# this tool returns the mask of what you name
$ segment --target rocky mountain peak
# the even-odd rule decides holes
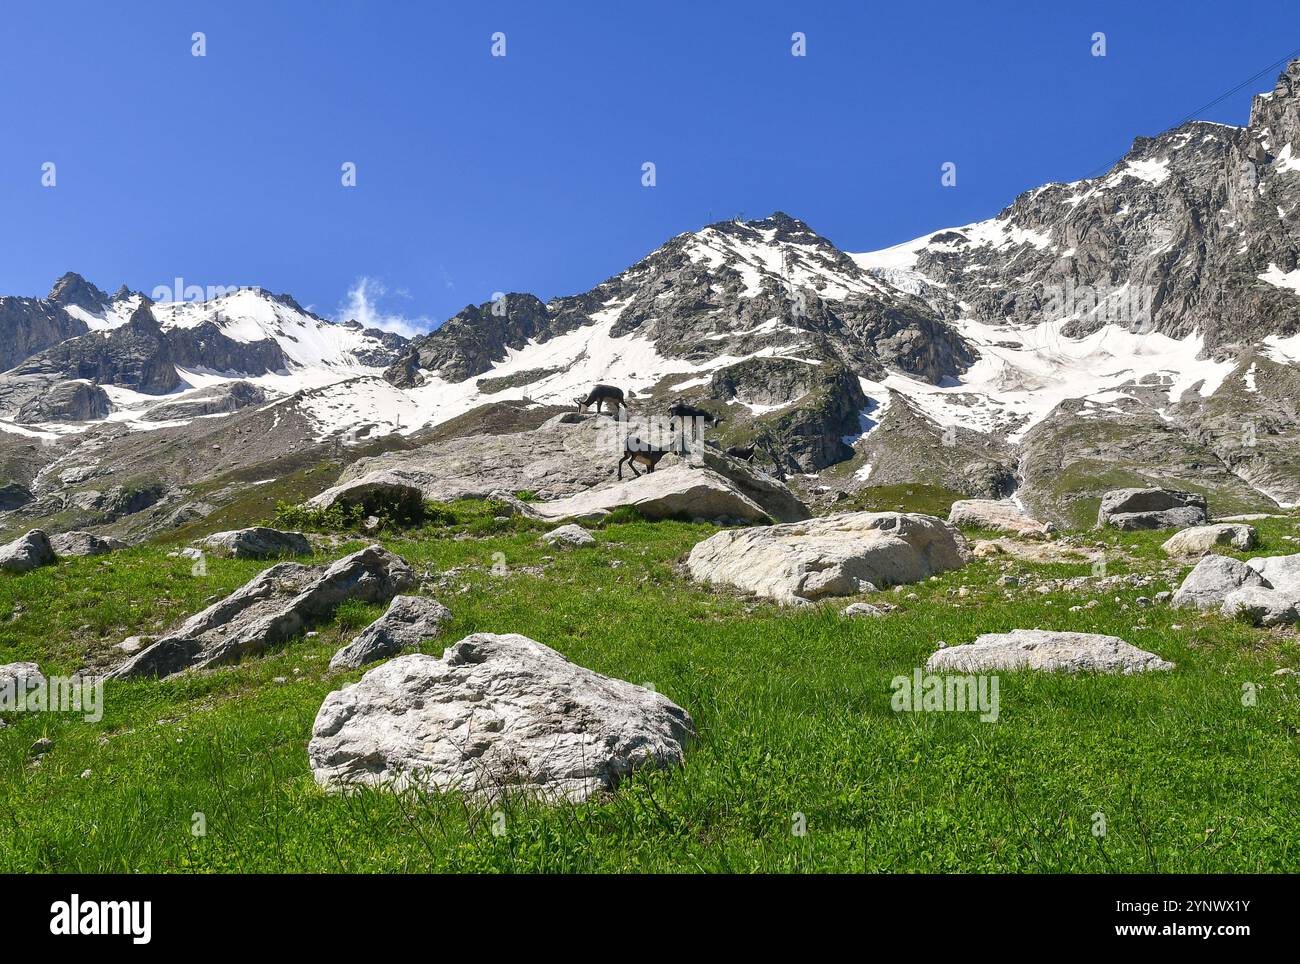
[[[110,300],[104,292],[75,272],[67,272],[57,279],[52,288],[47,300],[63,307],[75,306],[91,312],[98,312]]]
[[[1291,62],[1278,79],[1273,91],[1257,95],[1253,98],[1249,128],[1262,149],[1270,156],[1280,155],[1291,144],[1288,159],[1294,158],[1300,151],[1300,59]]]

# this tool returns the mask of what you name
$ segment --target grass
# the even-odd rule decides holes
[[[615,521],[598,530],[596,547],[557,551],[485,506],[464,504],[454,519],[384,539],[418,569],[460,570],[439,594],[455,622],[431,653],[473,631],[522,632],[607,675],[653,686],[692,713],[699,735],[678,771],[646,773],[586,805],[543,807],[517,801],[486,812],[449,795],[325,794],[311,780],[305,749],[322,698],[362,674],[328,671],[329,656],[382,608],[348,603],[312,635],[234,667],[160,682],[109,683],[100,723],[65,714],[9,714],[0,735],[0,871],[152,872],[185,871],[638,871],[1295,872],[1300,866],[1299,683],[1272,670],[1300,664],[1296,631],[1263,631],[1211,616],[1133,604],[1164,585],[1106,593],[1094,610],[1068,611],[1088,596],[997,587],[1004,571],[1029,579],[1089,574],[1089,563],[1028,564],[1000,557],[884,597],[900,608],[882,619],[845,619],[837,603],[793,610],[693,586],[677,563],[712,527],[678,522]],[[0,663],[35,658],[46,672],[65,672],[102,657],[125,635],[160,631],[269,564],[210,560],[204,577],[158,546],[0,578]],[[898,714],[890,710],[890,679],[918,668],[940,643],[963,643],[982,632],[1037,626],[1111,633],[1178,663],[1174,672],[1126,677],[1001,674],[1001,713],[995,724],[961,713]],[[1166,566],[1153,533],[1096,536],[1117,550],[1108,572],[1157,572]],[[1300,532],[1292,520],[1266,520],[1263,551],[1296,551],[1282,536]],[[42,736],[55,746],[35,765],[28,748]],[[1243,683],[1257,686],[1255,705],[1243,706]],[[1105,815],[1106,836],[1091,833],[1098,812]],[[345,541],[331,558],[362,544]]]

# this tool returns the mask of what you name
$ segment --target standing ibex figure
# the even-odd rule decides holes
[[[586,397],[579,397],[575,399],[579,413],[584,413],[590,405],[595,404],[599,415],[603,410],[604,402],[611,402],[616,411],[625,406],[624,393],[620,388],[603,384],[596,384]]]
[[[658,462],[667,454],[672,451],[675,440],[670,441],[668,447],[661,448],[656,447],[633,434],[624,441],[624,453],[618,464],[618,479],[622,480],[622,469],[625,462],[637,478],[642,474],[635,467],[638,462],[646,467],[647,472],[653,473]]]
[[[700,420],[707,422],[710,427],[714,427],[724,419],[704,409],[693,406],[679,399],[668,410],[670,431],[675,429],[673,419],[681,420],[683,432],[684,431],[687,419],[691,421],[692,428],[691,437],[696,437],[696,430]]]

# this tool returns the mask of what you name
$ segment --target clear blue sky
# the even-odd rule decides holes
[[[927,2],[487,2],[78,2],[6,0],[0,20],[0,293],[43,296],[59,273],[75,269],[108,290],[122,283],[147,292],[177,276],[198,285],[260,284],[335,316],[360,278],[369,278],[370,306],[383,314],[435,323],[497,291],[533,291],[543,298],[586,290],[678,233],[724,217],[788,211],[847,250],[867,250],[995,214],[1019,192],[1048,180],[1076,180],[1123,153],[1135,135],[1159,132],[1300,44],[1288,4],[1246,1],[1133,3]],[[1252,91],[1272,88],[1272,73],[1204,116],[1244,124]],[[940,164],[957,163],[957,188],[940,187]],[[358,186],[341,187],[340,164],[356,162]],[[507,57],[490,57],[492,32],[506,33]],[[1107,33],[1107,57],[1089,55],[1094,31]],[[790,56],[793,31],[807,34],[807,57]],[[57,188],[39,184],[45,161],[57,164]],[[206,33],[207,57],[190,56],[194,31]],[[640,185],[644,161],[657,164],[657,187]]]

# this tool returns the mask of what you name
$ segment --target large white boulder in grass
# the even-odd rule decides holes
[[[308,566],[291,562],[279,563],[263,571],[238,590],[195,615],[109,673],[110,678],[166,677],[186,670],[231,664],[293,638],[313,623],[329,618],[340,603],[352,599],[370,603],[384,603],[416,582],[415,573],[405,561],[380,545],[372,545],[325,566]]]
[[[1230,617],[1243,618],[1258,625],[1268,626],[1293,623],[1300,619],[1300,554],[1286,556],[1256,557],[1244,563],[1228,557],[1213,555],[1205,556],[1185,579],[1172,599],[1174,606],[1193,606],[1199,609],[1217,608]]]
[[[977,673],[1028,669],[1051,672],[1090,672],[1128,674],[1174,668],[1174,664],[1152,653],[1139,649],[1116,637],[1096,634],[1037,630],[1015,630],[1007,633],[983,634],[971,643],[942,649],[932,655],[926,663],[927,670]]]
[[[1242,587],[1266,587],[1266,583],[1258,571],[1245,563],[1232,558],[1218,555],[1207,555],[1201,559],[1184,580],[1172,598],[1172,605],[1177,608],[1193,607],[1202,610],[1220,606],[1229,594]]]
[[[1289,592],[1256,586],[1240,588],[1228,594],[1224,600],[1221,609],[1224,615],[1245,620],[1255,625],[1266,627],[1295,623],[1300,616],[1300,593],[1293,591]]]
[[[641,767],[678,765],[695,730],[689,714],[666,698],[646,688],[604,676],[574,664],[547,646],[519,634],[473,634],[448,647],[441,658],[420,654],[403,655],[367,672],[358,682],[328,695],[317,714],[307,752],[316,782],[334,791],[358,785],[460,791],[475,799],[493,799],[505,794],[521,794],[549,801],[581,801]]]
[[[1202,555],[1220,546],[1241,550],[1249,550],[1257,544],[1257,533],[1255,527],[1245,524],[1216,523],[1208,525],[1196,526],[1179,531],[1162,545],[1162,549],[1167,555],[1189,557]]]
[[[1300,553],[1289,555],[1279,556],[1257,557],[1247,560],[1246,565],[1255,571],[1273,588],[1283,591],[1300,593]]]
[[[765,527],[722,531],[694,546],[686,563],[692,577],[702,582],[731,586],[788,604],[801,604],[825,597],[853,595],[864,590],[869,584],[878,588],[916,582],[964,566],[968,559],[965,539],[955,527],[939,518],[918,514],[891,512],[857,512]]]
[[[298,532],[285,531],[262,526],[214,533],[200,539],[196,543],[214,554],[233,558],[266,559],[308,555],[312,554],[312,547],[306,536]]]
[[[35,529],[0,547],[0,571],[18,574],[57,563],[57,559],[49,538],[43,530]]]
[[[952,504],[948,520],[955,525],[968,526],[1030,538],[1047,538],[1054,530],[1054,526],[1030,518],[1019,505],[1008,500],[993,500],[971,499],[957,501]]]
[[[760,523],[770,521],[768,514],[726,478],[713,471],[680,464],[557,500],[530,504],[534,517],[546,520],[577,519],[597,519],[620,507],[634,508],[645,518],[653,520],[680,518],[739,523]]]

